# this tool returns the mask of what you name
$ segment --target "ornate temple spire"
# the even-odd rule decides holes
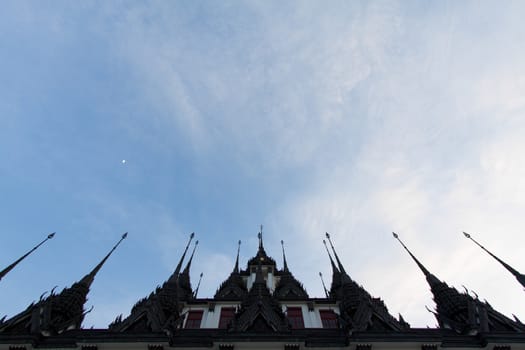
[[[346,274],[346,272],[342,264],[339,259],[337,254],[332,243],[330,236],[328,232],[326,232],[325,235],[329,242],[335,257],[338,264],[339,270],[344,274]]]
[[[49,234],[45,239],[34,247],[29,251],[14,262],[0,272],[0,280],[4,277],[17,265],[28,256],[42,245],[47,241],[53,238],[56,232],[52,232],[54,233]]]
[[[282,239],[281,241],[283,257],[283,269],[280,273],[280,278],[275,289],[274,294],[279,300],[303,300],[308,298],[308,295],[302,284],[293,276],[289,269],[287,264],[284,246],[284,242]]]
[[[81,279],[80,283],[83,283],[89,287],[92,283],[93,282],[96,275],[111,255],[125,238],[126,238],[128,234],[127,232],[122,235],[120,239],[109,252],[91,272],[86,275]]]
[[[126,232],[118,242],[94,269],[79,281],[75,283],[70,287],[64,289],[58,294],[51,293],[46,299],[41,298],[39,302],[30,306],[26,310],[0,325],[0,333],[5,332],[11,333],[28,332],[35,334],[48,335],[52,335],[59,334],[67,330],[76,329],[80,328],[86,312],[84,308],[91,285],[97,273],[109,257],[122,241],[128,236]]]
[[[271,265],[275,266],[276,264],[274,260],[266,254],[263,244],[263,234],[262,236],[263,229],[263,225],[260,225],[260,230],[258,233],[258,239],[259,243],[258,246],[258,250],[256,256],[252,258],[248,261],[248,267],[251,266],[256,266],[259,262],[263,265]]]
[[[190,244],[195,235],[195,234],[193,231],[190,235],[190,237],[183,253],[179,262],[176,267],[174,272],[170,277],[168,280],[169,281],[174,281],[178,280],[179,275],[181,270],[183,261],[188,250]]]
[[[282,239],[281,242],[283,258],[283,269],[285,272],[289,272],[287,263],[285,253],[284,245],[284,241]]]
[[[228,278],[224,281],[220,285],[215,294],[214,298],[224,300],[235,300],[242,299],[247,292],[246,287],[240,274],[239,267],[239,259],[241,240],[239,240],[238,245],[236,261],[233,269]]]
[[[454,288],[449,286],[429,272],[408,249],[399,238],[397,234],[393,233],[394,238],[397,239],[423,272],[430,286],[436,306],[436,312],[433,312],[436,317],[441,328],[448,328],[462,334],[476,335],[480,332],[497,331],[502,331],[521,332],[525,331],[525,326],[519,322],[510,319],[495,310],[486,302],[481,302],[476,295],[475,299],[467,293],[460,293]]]
[[[463,232],[466,238],[470,239],[472,241],[486,252],[497,261],[507,269],[518,281],[524,288],[525,286],[525,275],[524,275],[520,273],[502,260],[492,253],[479,243],[471,237],[471,235],[465,232]]]
[[[400,330],[408,328],[407,324],[398,320],[389,313],[387,308],[381,299],[372,297],[365,289],[354,281],[346,272],[335,250],[328,233],[326,233],[326,237],[329,241],[333,252],[337,261],[338,267],[336,267],[325,241],[323,241],[331,261],[333,272],[332,284],[329,294],[330,298],[339,301],[339,306],[341,313],[341,319],[347,330],[352,331],[381,330]]]

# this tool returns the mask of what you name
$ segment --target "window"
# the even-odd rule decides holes
[[[203,312],[202,310],[192,310],[188,312],[187,320],[186,321],[185,328],[189,328],[193,329],[196,328],[200,328]]]
[[[288,307],[287,310],[287,317],[291,325],[292,329],[300,329],[304,328],[304,323],[303,319],[302,310],[300,307]]]
[[[219,324],[218,328],[225,329],[226,329],[231,320],[234,318],[235,310],[235,308],[231,307],[223,307],[222,309],[221,307],[221,312],[220,317]]]
[[[319,310],[323,328],[338,328],[338,325],[337,316],[333,310]]]

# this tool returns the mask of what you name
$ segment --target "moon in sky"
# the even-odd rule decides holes
[[[126,162],[126,160],[124,158],[121,162],[123,163],[121,164],[125,164]]]

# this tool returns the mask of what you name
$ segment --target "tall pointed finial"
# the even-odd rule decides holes
[[[471,237],[471,235],[465,232],[463,232],[466,238],[470,239],[472,241],[486,252],[497,261],[506,269],[513,274],[520,284],[524,287],[525,287],[525,275],[522,274],[513,268],[502,260],[492,253],[479,243]]]
[[[193,298],[197,298],[197,296],[201,282],[203,275],[203,274],[201,271],[197,287],[196,288],[193,295]]]
[[[46,238],[18,259],[7,267],[4,270],[0,271],[0,281],[8,273],[17,265],[29,255],[37,249],[43,244],[47,241],[53,238],[56,232],[52,232],[54,233],[49,234]]]
[[[286,259],[284,246],[284,242],[285,241],[281,240],[282,249],[283,257],[283,268],[285,272],[289,272]]]
[[[263,236],[262,238],[263,230],[263,226],[261,223],[260,228],[260,232],[258,233],[259,245],[259,250],[262,250],[263,248]]]
[[[90,273],[83,277],[81,281],[79,282],[83,283],[89,287],[92,283],[95,277],[98,272],[102,267],[107,260],[120,244],[127,237],[128,233],[127,232],[122,235],[120,239],[113,247],[109,252],[102,260]]]
[[[236,260],[233,272],[235,273],[239,273],[239,256],[240,252],[241,240],[239,240],[238,243],[238,247]]]
[[[190,235],[190,237],[186,246],[183,254],[173,274],[170,279],[170,280],[177,279],[179,274],[182,267],[182,264],[187,252],[191,242],[195,235],[195,234],[193,231]]]
[[[319,274],[322,284],[325,294],[326,298],[329,298],[329,294],[324,281],[323,278],[322,274],[320,271]]]
[[[416,263],[421,270],[422,270],[425,275],[425,276],[430,275],[430,273],[424,266],[412,253],[405,245],[400,239],[398,235],[394,232],[392,232],[394,238],[399,241],[399,242],[403,247],[409,254]]]
[[[335,257],[338,264],[339,270],[344,274],[346,274],[346,271],[345,271],[343,266],[339,259],[337,254],[332,243],[331,238],[328,232],[326,232],[325,235],[329,242]]]
[[[192,253],[189,260],[188,261],[184,270],[183,273],[188,274],[191,266],[192,260],[196,250],[197,246],[199,242],[198,240],[197,240],[194,245],[194,247],[192,251]]]

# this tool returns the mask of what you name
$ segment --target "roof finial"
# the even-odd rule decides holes
[[[191,242],[195,235],[195,234],[193,231],[190,235],[190,237],[188,242],[186,246],[183,254],[173,274],[169,280],[178,279],[178,276],[182,267],[182,264],[188,249]]]
[[[329,294],[323,279],[322,273],[320,271],[319,274],[322,284],[325,294],[326,298],[329,298]]]
[[[95,277],[98,272],[102,267],[107,260],[120,244],[127,236],[128,234],[127,232],[123,234],[119,240],[102,260],[90,273],[83,277],[81,281],[79,282],[83,283],[89,287],[92,283]]]
[[[338,264],[339,270],[344,274],[346,274],[346,271],[345,271],[343,266],[339,259],[337,254],[332,243],[330,236],[328,232],[326,232],[325,235],[329,242],[335,257]]]
[[[259,245],[259,250],[262,250],[263,248],[263,237],[262,239],[263,231],[263,226],[261,223],[260,228],[260,232],[258,233]]]
[[[55,234],[55,232],[54,232],[50,234],[42,241],[21,257],[4,269],[4,270],[0,271],[0,281],[8,273],[19,263],[34,251],[47,241],[53,238]]]
[[[235,273],[239,273],[239,256],[240,252],[241,240],[239,240],[238,243],[238,247],[236,260],[233,272]]]
[[[286,259],[284,246],[284,242],[285,241],[281,240],[282,249],[283,257],[283,268],[285,272],[289,272]]]
[[[193,298],[197,298],[197,296],[201,282],[203,275],[203,274],[201,271],[197,287],[196,288],[193,295]]]
[[[471,237],[471,235],[465,232],[463,232],[466,238],[470,239],[472,241],[486,252],[502,265],[510,272],[511,272],[522,286],[525,287],[525,275],[522,274],[513,268],[502,260],[492,253],[479,243]]]

